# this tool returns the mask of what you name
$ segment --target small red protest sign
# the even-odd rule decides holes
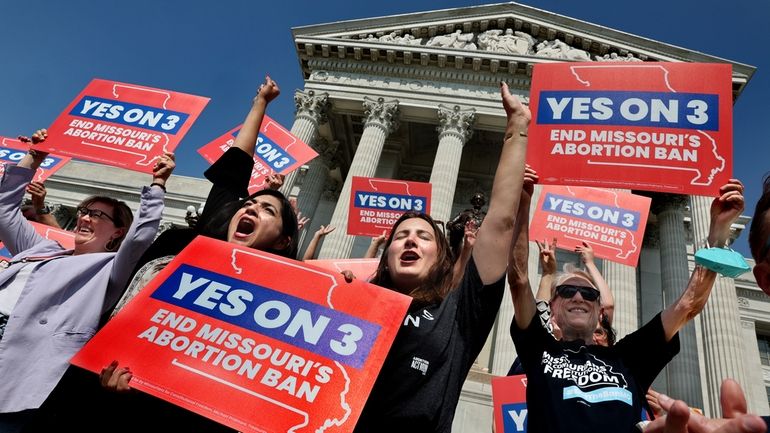
[[[154,163],[164,152],[173,152],[208,102],[209,98],[171,91],[99,79],[94,79],[65,109],[48,130],[49,138],[37,147],[52,153],[73,157],[151,174]]]
[[[533,117],[529,130],[528,162],[539,172],[541,183],[646,190],[683,194],[716,195],[720,186],[727,182],[732,172],[732,91],[731,66],[726,64],[669,63],[657,62],[618,62],[614,63],[567,63],[539,64],[534,67],[530,101]]]
[[[495,432],[500,433],[519,433],[527,431],[527,418],[528,412],[526,402],[526,391],[527,379],[525,374],[512,376],[498,377],[492,378],[492,395],[494,410],[494,418]]]
[[[349,284],[337,273],[259,251],[199,236],[183,251],[73,358],[72,363],[96,372],[115,359],[131,367],[133,387],[245,432],[315,432],[332,425],[344,432],[352,431],[410,303],[409,297],[356,280]]]
[[[10,164],[16,164],[25,156],[30,146],[16,139],[0,136],[0,178],[3,175],[5,163]],[[38,168],[33,180],[39,182],[43,182],[71,160],[71,158],[58,156],[49,154],[43,161]]]
[[[74,238],[75,234],[72,232],[46,225],[30,221],[29,222],[35,229],[37,233],[46,239],[52,240],[57,242],[65,249],[73,249],[75,245],[74,242]],[[10,260],[13,255],[5,246],[1,241],[0,243],[0,259]]]
[[[283,174],[288,174],[319,155],[314,150],[273,119],[265,115],[259,133],[254,154],[254,165],[248,189],[251,194],[264,188],[267,176],[274,173]],[[197,151],[210,163],[213,163],[228,149],[234,144],[236,136],[243,125],[239,125],[201,148]]]
[[[352,183],[348,221],[348,234],[352,235],[375,236],[381,235],[383,231],[389,232],[393,225],[401,215],[409,211],[419,212],[429,214],[432,188],[430,183],[397,180],[360,177],[353,177]]]
[[[558,247],[571,250],[585,242],[590,244],[596,256],[631,266],[635,266],[640,255],[651,199],[647,197],[617,191],[595,188],[556,186],[544,186],[530,224],[530,240],[547,241],[556,238]]]

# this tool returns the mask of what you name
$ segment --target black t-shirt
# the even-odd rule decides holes
[[[555,433],[634,432],[636,423],[642,420],[646,392],[657,375],[679,351],[678,334],[666,343],[660,313],[640,329],[622,339],[613,347],[583,344],[582,340],[567,342],[556,341],[544,328],[540,320],[535,315],[527,329],[520,330],[514,321],[511,326],[511,333],[527,377],[527,387],[528,431]]]
[[[413,303],[409,310],[390,350],[356,427],[355,432],[365,433],[386,432],[447,432],[451,430],[452,421],[463,383],[471,366],[481,350],[492,327],[503,296],[504,279],[484,287],[472,258],[467,267],[461,284],[441,302],[428,305]]]

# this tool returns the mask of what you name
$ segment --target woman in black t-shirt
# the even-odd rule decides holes
[[[458,287],[452,287],[452,262],[448,242],[434,221],[426,214],[406,213],[394,224],[372,282],[412,297],[413,301],[364,408],[355,431],[367,433],[393,431],[447,432],[451,430],[453,416],[464,380],[473,362],[480,351],[492,326],[503,295],[507,256],[514,230],[514,221],[523,178],[529,110],[510,94],[506,85],[500,84],[503,104],[508,120],[502,152],[494,180],[488,213],[478,232],[471,258]]]

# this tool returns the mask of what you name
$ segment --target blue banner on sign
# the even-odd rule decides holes
[[[395,194],[385,194],[373,192],[356,192],[355,197],[355,207],[371,209],[382,209],[396,211],[410,211],[425,212],[425,205],[427,201],[427,197]]]
[[[570,196],[563,196],[551,193],[547,193],[543,205],[542,210],[548,212],[560,214],[606,225],[613,226],[634,231],[637,230],[640,218],[639,212],[626,209],[609,206],[599,203],[583,200]]]
[[[84,96],[72,109],[69,114],[90,119],[113,122],[138,128],[171,134],[176,134],[189,116],[189,114],[148,106],[90,96]]]
[[[248,329],[294,346],[299,347],[356,368],[362,367],[380,331],[380,326],[349,315],[290,295],[189,265],[182,265],[150,296],[155,299],[206,315],[242,328]]]
[[[719,130],[719,96],[714,94],[652,92],[605,91],[541,91],[536,123],[541,124],[648,126],[666,128],[677,128],[715,131]]]
[[[527,419],[528,411],[526,403],[510,403],[510,404],[502,404],[504,433],[512,433],[527,432]]]
[[[264,134],[259,133],[255,151],[255,155],[276,172],[281,172],[284,168],[289,167],[296,163],[296,160],[285,150]]]

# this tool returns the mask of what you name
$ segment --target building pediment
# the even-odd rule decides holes
[[[734,97],[738,96],[752,75],[755,67],[712,56],[516,3],[499,4],[469,7],[338,22],[292,28],[295,45],[306,79],[313,73],[313,60],[328,59],[387,65],[416,65],[462,72],[503,73],[525,77],[531,76],[533,64],[566,61],[661,61],[686,62],[724,62],[733,64],[733,83]]]

